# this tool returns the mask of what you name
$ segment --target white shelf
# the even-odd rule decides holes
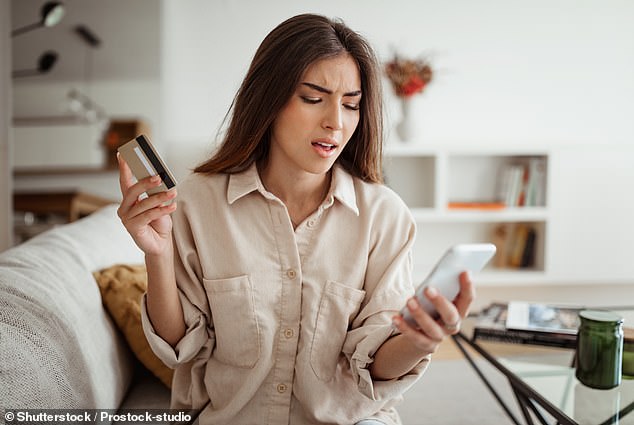
[[[395,143],[388,146],[384,163],[386,183],[399,194],[409,207],[418,225],[418,238],[413,249],[415,273],[421,275],[426,273],[446,248],[457,243],[480,242],[488,241],[496,244],[500,255],[485,272],[478,274],[477,282],[485,286],[508,286],[547,283],[549,278],[547,255],[548,245],[548,223],[551,219],[548,202],[548,165],[550,157],[547,150],[471,149],[439,149],[426,145]],[[509,168],[522,168],[528,177],[529,164],[535,164],[534,158],[538,158],[545,173],[539,186],[541,201],[535,206],[506,207],[498,208],[448,208],[449,202],[466,202],[472,206],[476,203],[500,202],[499,198],[505,193],[501,180]],[[495,266],[524,263],[528,260],[529,267],[496,269]],[[528,237],[525,229],[530,229],[531,237]],[[526,246],[532,247],[532,251],[527,251]]]
[[[431,143],[403,142],[396,140],[389,140],[385,145],[384,152],[386,156],[422,156],[426,155],[433,156],[521,156],[529,155],[532,156],[550,156],[552,153],[551,149],[545,146],[540,146],[533,148],[493,145],[487,146],[479,145],[476,147],[454,146],[456,145],[444,146],[438,143]]]
[[[386,143],[384,167],[387,184],[396,191],[410,208],[417,225],[417,237],[412,250],[413,275],[416,280],[424,278],[447,248],[458,243],[493,242],[503,254],[494,258],[490,267],[473,277],[477,285],[491,288],[489,294],[499,290],[510,296],[516,288],[526,296],[531,296],[533,290],[564,299],[583,299],[583,303],[619,299],[628,296],[634,286],[634,264],[631,247],[634,240],[634,228],[631,224],[634,202],[630,188],[633,175],[634,147],[618,145],[585,146],[577,142],[543,141],[539,144],[485,146],[467,143],[446,145],[435,143]],[[533,198],[536,206],[498,209],[449,209],[449,203],[493,202],[503,199],[503,185],[498,185],[511,167],[524,164],[538,165],[541,159],[539,195]],[[506,268],[509,263],[518,263],[530,262],[531,267]],[[520,250],[521,245],[534,247],[534,251]],[[520,243],[528,238],[526,228],[532,243]],[[567,292],[567,287],[584,289]],[[589,290],[594,284],[598,290]]]
[[[517,222],[548,221],[548,209],[541,207],[521,207],[519,208],[507,208],[500,210],[488,211],[490,210],[454,210],[427,208],[412,208],[411,211],[415,219],[420,222],[470,222],[479,223],[506,222]]]

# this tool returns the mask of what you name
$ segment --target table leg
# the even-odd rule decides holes
[[[532,418],[527,406],[527,402],[526,397],[521,394],[518,390],[512,387],[513,388],[513,392],[516,398],[518,404],[526,422],[526,424],[530,425],[534,425]]]
[[[510,410],[507,405],[497,392],[492,385],[484,375],[475,362],[471,356],[466,350],[463,346],[459,339],[454,335],[452,338],[454,342],[471,366],[476,373],[477,374],[505,412],[512,422],[517,425],[522,425],[515,416]]]
[[[510,371],[489,353],[477,344],[469,339],[461,333],[451,336],[474,369],[480,377],[494,395],[500,404],[515,424],[520,424],[510,412],[508,408],[488,381],[481,373],[471,358],[471,357],[461,345],[463,341],[472,348],[507,378],[513,391],[521,393],[521,395],[530,401],[531,410],[534,408],[533,402],[537,403],[551,416],[556,420],[558,424],[567,425],[578,425],[575,421],[568,417],[555,406],[539,394],[534,391],[525,383]],[[518,401],[522,410],[527,406]],[[527,423],[532,425],[532,420]],[[541,413],[537,412],[536,413],[541,416]]]
[[[530,415],[530,411],[532,411],[534,416],[537,418],[542,425],[549,425],[548,421],[544,417],[542,413],[530,397],[524,394],[520,390],[513,388],[517,401],[521,408],[526,420],[528,424],[533,424],[532,416]]]

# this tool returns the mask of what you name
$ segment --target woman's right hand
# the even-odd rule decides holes
[[[155,194],[144,199],[139,199],[143,193],[161,184],[161,180],[159,176],[148,177],[135,183],[130,168],[123,158],[117,155],[119,166],[119,179],[121,191],[123,198],[117,212],[124,226],[139,248],[147,255],[160,255],[166,253],[171,246],[172,221],[170,215],[176,208],[176,189],[174,188],[168,191]],[[169,205],[163,206],[164,202],[172,200]]]

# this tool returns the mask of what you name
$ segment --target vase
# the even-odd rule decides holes
[[[417,112],[418,106],[418,102],[414,96],[404,97],[400,99],[401,103],[401,113],[402,111],[401,119],[396,126],[396,132],[400,140],[405,142],[409,142],[416,139],[420,134],[420,118]]]

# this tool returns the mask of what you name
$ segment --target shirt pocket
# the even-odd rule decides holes
[[[216,339],[213,355],[218,361],[228,365],[244,368],[253,368],[259,359],[261,347],[261,335],[255,311],[255,304],[253,290],[250,279],[247,275],[232,278],[211,280],[203,278],[203,284],[205,288],[211,311]]]
[[[348,330],[349,325],[356,315],[365,296],[365,291],[361,290],[333,281],[327,281],[320,303],[316,321],[315,331],[313,337],[310,356],[311,369],[320,380],[328,381],[334,376],[338,362]]]

